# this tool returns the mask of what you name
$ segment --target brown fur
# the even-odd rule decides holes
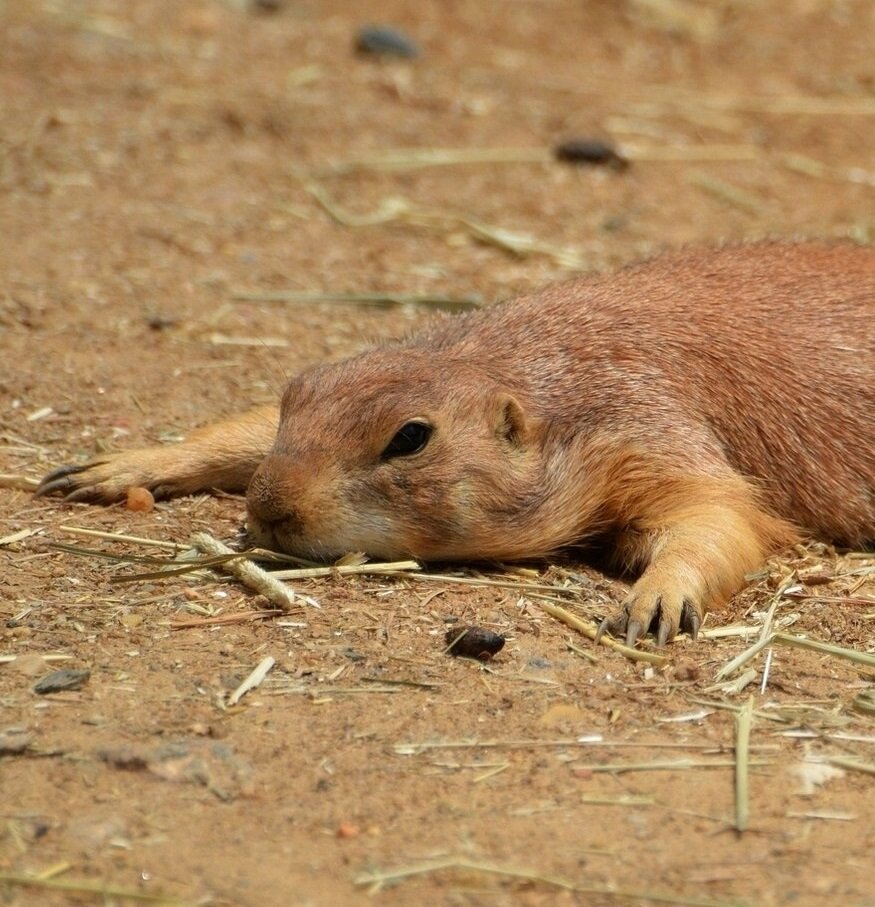
[[[610,627],[633,640],[653,623],[662,641],[684,627],[695,633],[703,610],[727,600],[769,553],[805,532],[853,546],[875,539],[875,250],[850,245],[765,243],[669,254],[612,275],[569,282],[492,308],[439,321],[412,338],[297,377],[284,394],[279,421],[270,409],[202,430],[181,446],[125,452],[47,477],[42,491],[64,490],[81,500],[116,500],[132,485],[148,485],[167,495],[209,488],[248,489],[249,528],[260,541],[309,557],[328,558],[357,549],[385,557],[412,555],[426,559],[522,558],[543,555],[598,534],[611,533],[620,565],[644,572]],[[380,456],[397,429],[414,418],[433,425],[432,437],[421,453],[385,460]]]

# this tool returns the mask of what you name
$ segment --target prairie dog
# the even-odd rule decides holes
[[[411,556],[427,560],[513,559],[538,557],[601,535],[610,539],[618,566],[641,574],[621,609],[602,625],[631,643],[651,629],[662,645],[682,628],[695,636],[704,612],[731,597],[769,553],[807,533],[853,547],[875,540],[875,249],[848,244],[772,242],[669,253],[610,275],[573,280],[484,310],[436,320],[419,334],[332,365],[311,369],[291,381],[278,408],[268,407],[200,430],[182,444],[127,451],[56,470],[44,479],[38,493],[64,492],[71,501],[117,501],[131,485],[145,485],[162,497],[214,488],[247,492],[248,529],[259,544],[316,559],[331,559],[353,549],[388,558]]]

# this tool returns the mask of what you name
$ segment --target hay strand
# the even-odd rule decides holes
[[[294,591],[281,583],[271,574],[239,555],[218,565],[226,572],[232,575],[244,585],[263,595],[273,604],[285,611],[292,610],[297,601]],[[201,532],[193,535],[191,540],[194,546],[205,553],[215,556],[236,555],[231,549],[208,534]]]
[[[749,697],[746,703],[736,715],[735,724],[736,733],[735,748],[735,827],[739,834],[747,830],[749,821],[749,785],[750,735],[753,719],[753,698]]]
[[[275,664],[275,659],[271,656],[266,656],[239,685],[231,694],[228,701],[229,705],[236,705],[244,695],[261,684]]]
[[[594,623],[584,621],[560,606],[539,600],[536,604],[552,616],[591,639],[595,640],[598,628]],[[659,666],[665,665],[669,660],[666,656],[655,653],[629,647],[607,636],[601,636],[600,643],[618,652],[633,661],[645,662]]]

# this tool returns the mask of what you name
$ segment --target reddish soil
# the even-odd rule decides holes
[[[369,339],[406,332],[424,316],[423,308],[239,302],[236,291],[293,290],[479,296],[488,302],[570,273],[546,253],[519,257],[471,238],[460,223],[340,225],[312,198],[299,177],[332,161],[398,147],[546,149],[564,137],[604,137],[632,150],[626,171],[548,163],[499,163],[321,176],[321,184],[344,209],[366,216],[394,196],[577,250],[587,267],[606,268],[667,246],[769,235],[846,236],[868,243],[875,229],[875,10],[869,1],[798,0],[787,5],[676,0],[385,3],[302,0],[257,13],[242,2],[6,2],[0,5],[0,282],[0,473],[31,476],[106,448],[170,439],[205,421],[272,399],[295,369],[357,351]],[[667,668],[648,670],[575,634],[514,589],[371,577],[333,578],[296,584],[319,604],[283,618],[173,629],[174,622],[250,612],[264,604],[235,583],[192,579],[112,584],[131,567],[49,548],[57,542],[153,556],[161,551],[65,533],[70,525],[184,543],[198,529],[230,541],[241,524],[241,500],[207,497],[162,503],[150,514],[66,504],[0,489],[0,538],[34,529],[39,533],[0,547],[0,748],[23,750],[0,755],[0,904],[135,903],[126,896],[54,890],[48,884],[126,889],[205,905],[344,905],[366,901],[361,875],[456,858],[533,875],[530,879],[470,867],[437,869],[384,884],[375,904],[642,904],[873,905],[873,776],[847,767],[805,795],[797,771],[803,760],[826,755],[875,764],[875,726],[853,701],[873,685],[873,669],[810,651],[775,647],[764,692],[765,652],[750,661],[756,679],[739,695],[715,686],[715,673],[754,640],[737,637],[674,643]],[[710,625],[743,623],[758,632],[779,582],[818,568],[823,581],[802,586],[804,598],[779,598],[775,616],[797,633],[866,653],[875,646],[875,561],[812,547],[782,559]],[[740,707],[754,696],[748,831],[734,829],[734,713],[696,700]],[[622,596],[622,584],[574,563],[539,568],[539,583],[567,581],[570,568],[580,592],[567,606],[588,619]],[[442,639],[451,619],[482,624],[509,637],[490,665],[446,657]],[[402,27],[423,49],[419,60],[373,60],[353,53],[355,31],[369,21]],[[91,671],[82,688],[38,696],[35,681],[59,667]],[[264,684],[230,706],[230,692],[268,654],[277,662]],[[601,773],[588,766],[642,762],[649,770]],[[681,759],[695,765],[656,772],[653,764]],[[47,885],[21,881],[43,872]]]

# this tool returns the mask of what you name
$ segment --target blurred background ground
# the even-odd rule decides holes
[[[276,397],[288,373],[415,327],[424,308],[246,301],[240,295],[283,291],[475,297],[487,303],[583,270],[609,268],[674,245],[773,236],[842,237],[869,244],[875,230],[875,7],[867,0],[797,0],[779,5],[730,0],[359,2],[2,2],[0,14],[0,473],[31,475],[105,448],[175,438],[192,426]],[[112,887],[213,905],[342,905],[366,901],[361,875],[455,857],[533,875],[529,880],[469,868],[437,870],[385,883],[372,899],[386,905],[703,903],[872,905],[872,776],[834,763],[873,765],[875,732],[857,697],[872,685],[872,669],[811,652],[776,648],[763,694],[764,653],[751,662],[756,677],[743,694],[713,688],[716,672],[753,640],[739,636],[674,645],[669,667],[654,672],[587,643],[512,589],[354,577],[301,584],[319,605],[287,619],[172,630],[171,622],[251,611],[259,603],[232,583],[109,584],[117,566],[56,551],[48,541],[90,543],[62,531],[63,524],[183,542],[198,528],[232,540],[242,519],[240,500],[201,498],[161,504],[152,514],[64,505],[0,489],[0,537],[41,530],[0,549],[0,873],[0,904],[134,903]],[[777,585],[801,573],[800,597],[779,599],[774,617],[797,632],[863,652],[873,650],[873,562],[813,546],[780,560],[719,619],[760,629]],[[750,830],[733,831],[733,712],[755,693]],[[510,637],[490,666],[446,658],[441,645],[449,619],[478,622]],[[411,148],[504,150],[487,162],[400,169],[336,165]],[[632,161],[626,169],[551,163],[549,148],[573,137],[610,141]],[[419,45],[417,59],[379,58],[354,52],[358,29],[373,22],[399,28]],[[580,567],[578,613],[593,617],[622,595],[622,585]],[[37,696],[33,683],[58,666],[91,671],[82,689]],[[536,239],[537,250],[520,256],[472,234],[471,223]],[[230,707],[229,693],[266,654],[278,662],[263,686]],[[432,216],[368,224],[400,199]],[[104,887],[95,897],[7,880],[43,874],[49,884]],[[592,771],[616,763],[645,763],[641,772]],[[682,758],[696,765],[656,772],[654,763]],[[354,223],[338,223],[315,193]],[[594,891],[556,889],[546,876]],[[540,582],[568,579],[555,567]]]

